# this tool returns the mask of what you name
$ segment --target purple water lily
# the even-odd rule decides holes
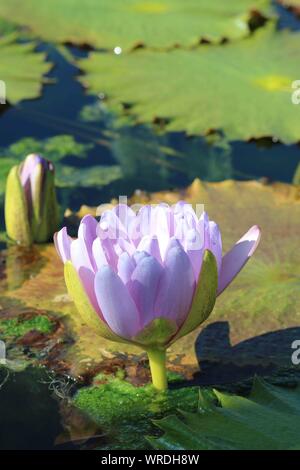
[[[26,158],[20,168],[20,177],[21,183],[24,189],[29,209],[32,211],[33,200],[36,198],[36,194],[39,190],[39,184],[40,173],[43,173],[43,178],[47,171],[54,172],[54,168],[52,163],[44,158],[37,154],[29,154]],[[41,195],[39,193],[39,198]]]
[[[162,204],[142,207],[137,214],[126,205],[118,205],[114,209],[104,212],[99,223],[90,215],[85,216],[80,223],[77,240],[69,237],[65,227],[55,235],[55,245],[64,263],[71,262],[75,268],[88,298],[99,318],[113,334],[124,339],[133,341],[157,319],[164,319],[173,325],[172,337],[177,337],[187,320],[199,285],[203,282],[202,266],[205,252],[210,251],[215,259],[218,286],[217,291],[218,295],[228,286],[256,250],[260,237],[260,229],[255,225],[238,241],[228,253],[222,256],[222,241],[219,226],[204,213],[198,218],[190,204],[180,202],[172,207]],[[169,337],[160,347],[167,347],[170,341]]]
[[[58,209],[55,190],[54,175],[54,167],[51,162],[36,154],[30,154],[19,164],[11,168],[7,179],[5,199],[5,215],[6,227],[8,235],[11,239],[23,245],[29,245],[35,242],[45,242],[52,238],[53,234],[58,226]]]

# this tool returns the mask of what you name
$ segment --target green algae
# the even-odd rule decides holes
[[[197,410],[198,406],[199,391],[198,387],[174,388],[164,392],[158,392],[150,384],[141,387],[137,387],[123,379],[122,371],[113,376],[96,375],[92,386],[82,388],[78,391],[73,400],[74,405],[84,412],[102,428],[105,439],[100,449],[146,449],[150,447],[146,439],[147,435],[157,433],[152,420],[161,418],[166,415],[177,413],[179,409],[192,412]],[[172,373],[172,382],[176,378]]]
[[[30,331],[34,330],[44,334],[50,333],[53,328],[53,324],[50,319],[42,315],[40,315],[33,318],[25,320],[21,320],[17,318],[4,319],[0,321],[0,337],[21,337]]]

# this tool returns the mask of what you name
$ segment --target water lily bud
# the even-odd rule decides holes
[[[244,235],[228,253],[222,256],[222,242],[219,227],[204,213],[198,218],[190,205],[180,201],[173,208],[163,204],[142,207],[137,214],[125,204],[103,212],[99,223],[90,215],[85,216],[80,223],[77,239],[73,240],[64,228],[54,236],[56,248],[65,266],[65,279],[68,290],[75,303],[84,324],[88,325],[104,337],[114,341],[134,344],[147,352],[154,386],[161,391],[167,388],[165,360],[167,348],[175,341],[191,332],[207,319],[213,309],[216,298],[232,281],[255,251],[260,239],[260,229],[255,225]]]
[[[5,198],[5,218],[7,234],[13,240],[22,245],[30,245],[35,242],[40,243],[46,242],[50,240],[58,226],[58,208],[56,196],[54,177],[54,165],[40,156],[35,154],[30,154],[26,158],[20,165],[16,165],[11,169],[7,179]]]

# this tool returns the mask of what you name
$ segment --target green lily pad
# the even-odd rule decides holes
[[[105,166],[101,165],[81,168],[65,165],[60,165],[56,167],[56,182],[57,186],[67,188],[81,187],[85,188],[90,187],[98,187],[107,185],[112,182],[121,178],[122,174],[121,168],[117,165],[109,166]]]
[[[178,131],[184,130],[189,134],[205,134],[212,130],[223,130],[229,140],[242,140],[267,136],[273,136],[287,144],[300,140],[299,119],[299,106],[292,104],[292,82],[300,77],[299,45],[300,34],[286,31],[277,32],[274,23],[269,26],[256,31],[253,37],[223,46],[200,46],[192,50],[176,49],[170,52],[154,52],[146,49],[119,55],[95,52],[79,62],[86,75],[81,77],[82,82],[92,94],[104,93],[107,99],[107,105],[111,110],[144,123],[163,121],[167,130]]]
[[[77,142],[72,135],[59,135],[42,140],[38,140],[34,138],[30,137],[23,138],[6,148],[0,148],[0,157],[9,157],[19,161],[22,161],[27,154],[34,153],[40,154],[55,163],[61,160],[67,156],[75,156],[78,158],[86,158],[88,152],[93,146],[93,144],[85,144]]]
[[[52,66],[50,62],[45,62],[45,54],[34,52],[35,45],[30,43],[28,44],[15,43],[16,36],[13,34],[0,38],[0,53],[1,57],[0,68],[0,73],[1,81],[5,83],[5,90],[3,90],[3,85],[0,89],[0,100],[4,98],[10,103],[14,104],[24,99],[32,99],[40,96],[42,84],[47,82],[43,76],[49,71]]]
[[[237,395],[230,395],[216,391],[212,394],[208,392],[200,392],[199,410],[197,413],[183,412],[182,420],[172,415],[156,423],[165,434],[157,439],[149,439],[155,449],[180,450],[295,450],[300,448],[300,387],[293,389],[274,387],[256,378],[249,398],[245,398]]]
[[[85,144],[77,142],[71,135],[59,135],[43,140],[39,140],[29,137],[20,140],[6,148],[0,148],[0,195],[3,195],[7,176],[11,167],[21,162],[27,154],[34,153],[40,154],[54,163],[56,170],[56,185],[61,188],[88,187],[98,187],[106,185],[122,177],[121,167],[117,165],[111,166],[103,166],[103,165],[84,167],[76,166],[71,166],[64,163],[64,159],[71,156],[77,159],[85,159],[94,144]]]
[[[123,49],[128,49],[142,43],[148,46],[160,48],[172,46],[178,44],[189,46],[198,43],[201,38],[213,41],[219,41],[224,38],[236,39],[249,34],[249,21],[255,16],[254,11],[266,16],[271,15],[270,0],[231,0],[230,3],[222,0],[214,0],[213,4],[208,0],[187,0],[183,2],[179,0],[115,0],[111,3],[104,0],[87,0],[83,3],[79,0],[52,0],[46,3],[35,0],[11,0],[10,2],[0,1],[0,15],[7,19],[12,19],[17,23],[28,27],[39,36],[50,41],[63,42],[69,41],[76,44],[89,44],[98,47],[112,49],[117,46]]]

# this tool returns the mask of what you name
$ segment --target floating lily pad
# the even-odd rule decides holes
[[[5,189],[6,179],[10,169],[15,165],[20,163],[28,154],[33,153],[41,154],[46,158],[54,162],[59,172],[60,170],[59,165],[60,165],[59,161],[68,156],[76,156],[76,158],[85,158],[89,149],[93,146],[89,144],[84,144],[76,142],[72,136],[66,135],[59,135],[43,140],[38,140],[30,137],[24,138],[18,141],[6,148],[0,148],[0,196],[4,194]],[[67,179],[68,168],[62,172],[66,175],[61,178],[61,183],[63,186]]]
[[[161,48],[179,44],[187,46],[198,43],[202,38],[214,41],[219,41],[224,38],[235,39],[249,35],[249,22],[255,15],[254,11],[266,16],[271,14],[270,0],[231,0],[230,3],[222,0],[214,0],[213,4],[208,0],[187,0],[183,2],[179,0],[115,0],[111,2],[104,0],[86,0],[83,4],[82,0],[52,0],[46,3],[35,0],[11,0],[10,2],[0,1],[0,15],[7,19],[12,19],[19,24],[27,26],[35,33],[45,39],[58,42],[64,42],[68,41],[77,44],[88,44],[99,47],[111,49],[117,46],[126,49],[130,48],[142,43],[148,46]]]
[[[73,157],[78,160],[87,158],[88,153],[94,144],[85,144],[77,142],[71,135],[59,135],[43,140],[38,140],[30,137],[22,139],[6,148],[0,148],[0,195],[4,193],[6,178],[11,167],[22,161],[27,154],[32,153],[37,153],[42,155],[46,158],[55,163],[56,173],[56,185],[63,188],[86,187],[99,187],[108,184],[121,177],[122,173],[119,166],[101,166],[103,165],[85,167],[73,166],[64,163],[65,157]]]
[[[87,74],[80,79],[91,93],[105,93],[109,108],[125,116],[134,116],[137,122],[164,122],[167,129],[177,131],[184,130],[189,134],[205,134],[212,130],[223,130],[229,140],[242,140],[267,136],[274,136],[287,144],[300,140],[299,121],[300,107],[292,104],[292,82],[300,77],[299,43],[300,34],[286,31],[277,32],[274,24],[256,31],[254,36],[245,40],[223,46],[201,46],[192,50],[177,49],[170,52],[155,52],[147,50],[139,50],[132,53],[118,55],[95,52],[86,59],[80,61],[80,66]]]
[[[300,388],[292,389],[281,388],[272,386],[256,378],[250,396],[246,398],[240,396],[224,394],[218,391],[213,392],[204,390],[200,392],[199,412],[195,413],[183,412],[182,420],[174,416],[170,416],[156,423],[164,433],[163,437],[149,440],[155,449],[178,450],[286,450],[295,450],[300,448],[300,399]]]
[[[41,154],[54,163],[68,156],[75,156],[78,158],[86,158],[88,151],[94,146],[91,144],[85,144],[77,142],[72,135],[56,135],[58,136],[51,137],[41,141],[31,137],[24,138],[10,145],[9,147],[0,149],[0,157],[11,157],[20,161],[23,160],[26,155],[30,153],[34,153]]]
[[[16,36],[13,34],[0,38],[0,54],[1,58],[0,65],[0,80],[5,83],[5,89],[0,86],[0,103],[3,98],[10,103],[14,104],[24,99],[28,99],[37,98],[41,92],[41,85],[47,81],[43,77],[50,69],[52,64],[45,62],[45,54],[34,52],[35,44],[21,44],[15,42]]]
[[[105,166],[101,165],[81,168],[64,165],[57,166],[56,181],[57,186],[62,187],[81,187],[85,188],[88,187],[101,187],[121,178],[122,176],[121,168],[117,165],[109,166]]]

